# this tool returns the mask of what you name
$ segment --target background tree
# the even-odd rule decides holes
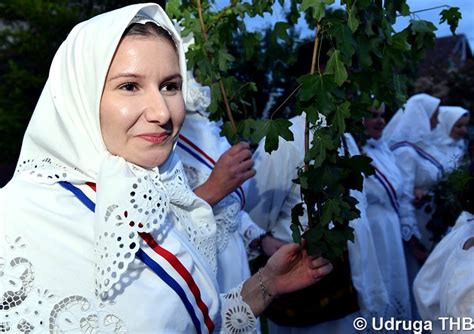
[[[351,157],[339,154],[340,147],[344,147],[343,132],[363,133],[361,121],[369,107],[378,107],[382,101],[394,111],[407,99],[407,84],[415,66],[423,58],[423,50],[433,45],[435,27],[431,22],[413,19],[405,29],[396,33],[393,28],[397,15],[410,15],[409,6],[402,0],[340,0],[345,9],[327,12],[327,8],[335,0],[292,0],[285,21],[276,22],[273,31],[274,38],[286,41],[300,16],[304,14],[310,27],[315,27],[314,41],[310,56],[311,64],[301,64],[308,67],[308,73],[297,80],[295,106],[296,114],[306,113],[307,120],[305,158],[296,181],[302,188],[302,202],[294,208],[292,228],[296,242],[303,236],[308,242],[308,249],[314,253],[316,245],[327,258],[340,257],[346,248],[346,241],[353,238],[349,221],[357,217],[356,200],[349,195],[349,189],[362,190],[362,173],[371,173],[370,160],[361,156]],[[235,64],[245,55],[258,55],[255,50],[256,43],[242,43],[235,55],[231,46],[237,34],[244,42],[256,37],[247,31],[244,18],[272,12],[274,1],[229,2],[227,6],[216,10],[213,1],[186,1],[170,0],[167,10],[184,28],[183,35],[193,34],[196,43],[188,52],[188,66],[194,69],[198,80],[212,89],[211,118],[224,120],[223,133],[232,141],[244,138],[257,142],[264,137],[267,151],[277,149],[279,137],[292,141],[293,135],[289,130],[290,122],[277,112],[282,109],[277,107],[270,111],[267,119],[252,119],[247,117],[249,107],[256,100],[248,97],[269,89],[253,82],[253,76],[234,75]],[[458,11],[454,8],[442,17],[454,26],[459,18]],[[303,230],[298,218],[305,213],[308,217],[309,229]],[[321,44],[324,39],[330,51],[321,55]],[[320,65],[321,56],[328,56],[326,67]],[[326,119],[325,125],[321,123],[321,114]],[[303,212],[303,200],[308,212]],[[309,145],[310,131],[313,139]],[[278,1],[283,8],[285,1]]]

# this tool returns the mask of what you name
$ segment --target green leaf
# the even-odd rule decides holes
[[[315,160],[314,165],[315,168],[320,167],[326,159],[326,154],[328,150],[334,150],[335,146],[331,136],[331,131],[327,128],[322,128],[314,132],[313,142],[314,144],[310,149],[305,159],[307,161],[314,159]]]
[[[300,8],[302,11],[306,11],[310,8],[312,8],[313,12],[313,17],[316,21],[320,21],[325,15],[326,6],[334,3],[336,1],[334,0],[303,0]]]
[[[337,48],[342,54],[344,58],[344,62],[350,65],[351,58],[355,51],[354,45],[355,44],[352,32],[342,21],[336,20],[332,20],[329,28],[329,32],[332,36],[336,42]]]
[[[412,20],[410,21],[411,25],[411,29],[413,34],[420,33],[432,33],[437,30],[436,26],[431,22],[423,20]]]
[[[400,32],[393,35],[389,44],[393,46],[395,49],[403,51],[407,51],[411,49],[411,45],[408,42],[408,30],[404,30]]]
[[[458,7],[451,7],[448,9],[446,9],[440,12],[440,16],[441,16],[439,23],[440,24],[446,22],[449,24],[452,34],[455,35],[455,32],[458,26],[459,21],[462,17],[462,15]]]
[[[296,243],[300,243],[301,241],[301,236],[302,226],[298,218],[304,216],[304,203],[298,203],[292,208],[291,213],[291,223],[290,228],[292,232],[292,237],[294,242]]]
[[[226,137],[229,141],[231,143],[237,143],[239,140],[238,136],[234,132],[230,122],[228,121],[222,125],[220,135]]]
[[[306,240],[306,249],[309,255],[314,255],[319,253],[320,251],[324,253],[324,248],[323,248],[325,243],[323,238],[324,234],[322,226],[319,224],[313,228],[308,230],[303,234],[303,238]]]
[[[237,127],[238,133],[242,135],[242,137],[246,140],[251,140],[251,136],[255,129],[257,125],[257,121],[256,120],[251,118],[247,118],[247,119],[240,121],[237,123]]]
[[[293,133],[289,129],[292,124],[289,120],[285,119],[268,119],[266,120],[262,120],[252,137],[252,142],[257,142],[265,136],[265,151],[270,153],[278,148],[279,136],[288,141],[293,141]]]
[[[314,99],[316,99],[315,103],[316,109],[312,111],[321,113],[327,115],[330,111],[334,109],[334,104],[331,98],[331,92],[336,88],[336,84],[334,80],[334,75],[328,74],[322,74],[316,73],[312,75],[307,75],[297,80],[303,85],[297,95],[301,102],[308,101]]]
[[[227,71],[229,67],[229,63],[235,60],[235,58],[224,49],[221,49],[218,54],[218,60],[219,70],[223,72]]]
[[[352,32],[354,33],[357,29],[359,25],[359,21],[357,18],[357,11],[355,8],[355,2],[350,11],[348,11],[348,25]]]
[[[346,128],[345,119],[350,117],[350,102],[346,101],[340,105],[336,106],[336,111],[334,115],[333,124],[338,134],[343,134],[346,130]]]
[[[322,206],[321,211],[321,224],[326,225],[333,220],[333,217],[338,217],[340,213],[340,211],[339,200],[335,199],[330,199]]]
[[[289,37],[287,31],[288,27],[289,29],[289,24],[286,22],[278,22],[275,24],[274,31],[277,36],[285,41],[289,41]]]
[[[347,80],[348,75],[345,67],[343,62],[340,59],[340,54],[339,50],[335,50],[330,52],[330,56],[325,72],[325,74],[333,74],[335,82],[340,86]]]

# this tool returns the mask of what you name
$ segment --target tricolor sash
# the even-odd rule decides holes
[[[393,151],[401,147],[412,147],[419,156],[424,159],[430,162],[431,163],[440,170],[442,176],[444,173],[444,168],[441,163],[437,160],[431,155],[420,147],[413,143],[406,141],[402,141],[392,145],[390,148]]]
[[[385,190],[390,200],[390,202],[392,206],[397,214],[398,215],[400,215],[399,210],[399,203],[396,191],[389,180],[388,179],[377,167],[373,165],[375,172],[374,176],[377,181],[379,181]]]
[[[182,134],[179,134],[179,139],[177,145],[177,147],[191,156],[212,171],[216,163],[216,161],[200,148],[189,139]],[[240,186],[233,192],[237,195],[241,202],[241,208],[243,209],[245,205],[245,194],[242,187]]]
[[[214,329],[214,324],[209,315],[209,311],[207,305],[203,302],[199,288],[189,272],[176,256],[158,244],[150,233],[139,233],[140,237],[144,240],[148,247],[142,247],[137,251],[136,256],[146,265],[164,282],[178,295],[189,314],[196,329],[196,333],[203,333],[203,331],[211,333]],[[91,211],[95,213],[95,202],[91,199],[95,197],[96,186],[93,182],[81,185],[74,185],[68,182],[62,181],[58,183],[64,188],[71,192]]]

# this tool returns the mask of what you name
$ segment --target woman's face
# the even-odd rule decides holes
[[[437,126],[439,122],[438,118],[439,112],[439,107],[437,107],[437,108],[433,113],[430,118],[430,126],[431,130],[434,130]]]
[[[458,120],[453,126],[451,130],[450,137],[456,140],[458,140],[463,139],[466,135],[468,131],[467,127],[470,119],[468,115],[467,115],[458,119]]]
[[[107,75],[100,105],[100,122],[103,140],[109,152],[137,165],[147,168],[159,166],[165,162],[172,150],[174,142],[183,123],[185,112],[185,107],[181,89],[182,83],[177,52],[168,40],[163,37],[151,36],[138,36],[134,35],[125,37],[118,46]]]
[[[377,109],[370,109],[372,116],[371,118],[364,119],[364,123],[366,130],[367,135],[371,138],[375,139],[379,139],[382,135],[385,125],[385,121],[384,117],[385,111],[385,107],[383,104]]]

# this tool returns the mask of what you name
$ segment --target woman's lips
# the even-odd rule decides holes
[[[167,132],[165,132],[163,133],[158,134],[154,133],[149,133],[143,134],[136,136],[138,137],[154,144],[160,144],[166,141],[171,135],[171,133]]]

